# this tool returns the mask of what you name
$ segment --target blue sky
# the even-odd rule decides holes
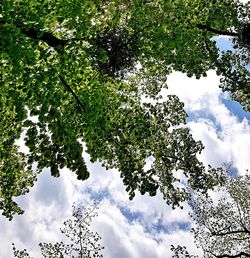
[[[240,104],[237,102],[227,98],[222,98],[222,101],[223,103],[229,111],[239,119],[239,121],[242,121],[245,117],[249,122],[250,120],[250,112],[245,112]]]
[[[117,170],[107,171],[98,163],[93,164],[89,162],[89,156],[84,154],[91,174],[90,179],[84,182],[77,181],[75,175],[64,169],[60,178],[52,178],[49,171],[45,171],[39,175],[37,184],[31,189],[30,193],[17,199],[20,204],[25,210],[25,214],[14,218],[11,222],[0,216],[0,258],[7,258],[12,257],[11,250],[11,243],[15,241],[17,248],[27,248],[34,257],[40,257],[38,243],[46,241],[54,242],[65,240],[59,230],[62,222],[71,216],[72,204],[77,201],[86,204],[91,203],[93,199],[101,199],[99,214],[91,226],[102,236],[102,243],[105,247],[104,252],[104,257],[115,258],[161,258],[171,257],[170,244],[186,245],[190,251],[199,255],[201,251],[196,248],[189,230],[194,223],[187,213],[191,210],[185,203],[183,209],[173,209],[166,205],[160,193],[153,197],[149,197],[146,193],[143,197],[137,193],[133,201],[129,201],[128,197],[119,174]],[[185,104],[185,108],[189,115],[188,126],[196,140],[200,140],[205,144],[205,149],[199,157],[206,164],[210,164],[214,166],[221,166],[224,162],[231,163],[235,171],[244,174],[246,169],[250,168],[250,113],[246,113],[239,104],[229,99],[228,94],[222,93],[218,86],[219,78],[213,71],[209,71],[207,77],[199,80],[187,77],[180,73],[172,73],[167,80],[168,89],[162,91],[163,97],[169,94],[177,94]],[[221,38],[218,41],[218,45],[223,48],[227,47],[228,41]]]

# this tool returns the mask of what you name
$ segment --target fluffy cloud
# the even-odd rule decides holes
[[[236,112],[232,113],[224,103],[228,98],[227,94],[222,93],[218,86],[219,84],[219,78],[213,71],[209,71],[207,77],[196,80],[193,78],[189,78],[180,73],[173,73],[167,81],[169,89],[164,91],[163,94],[175,94],[179,96],[180,100],[185,103],[185,107],[190,117],[188,124],[192,132],[195,139],[203,142],[205,149],[200,157],[203,162],[216,166],[220,166],[224,163],[232,163],[239,171],[239,173],[244,174],[246,169],[250,168],[249,152],[250,148],[250,124],[246,117],[241,120]]]
[[[98,188],[95,184],[96,180],[101,178],[106,177],[105,181],[100,180],[100,190],[106,189],[108,196],[104,197],[100,205],[99,215],[95,220],[92,226],[94,230],[98,231],[102,237],[102,242],[105,247],[104,253],[105,257],[122,257],[127,258],[146,257],[151,258],[166,257],[166,254],[170,254],[169,248],[172,243],[191,243],[191,249],[195,249],[189,233],[180,228],[173,228],[175,222],[183,221],[190,222],[185,210],[180,210],[172,211],[170,207],[167,207],[161,197],[150,198],[149,196],[138,196],[132,201],[128,201],[128,197],[117,173],[106,172],[103,168],[90,165],[90,169],[96,171],[89,181],[84,182],[80,182],[76,180],[75,176],[64,170],[61,177],[56,179],[51,177],[48,171],[43,172],[39,177],[37,183],[30,193],[23,197],[19,198],[19,202],[25,210],[25,215],[16,217],[10,222],[2,217],[0,218],[1,232],[1,240],[0,257],[5,258],[12,257],[11,248],[11,243],[14,242],[19,249],[25,248],[31,251],[30,253],[35,257],[40,257],[38,243],[41,242],[53,242],[60,241],[64,239],[59,229],[63,221],[71,216],[71,206],[74,201],[81,201],[85,204],[90,203],[93,192],[98,192]],[[135,219],[131,220],[121,211],[126,208],[129,214],[135,213],[140,214]],[[167,228],[171,226],[171,232],[164,231],[163,225]],[[158,226],[162,230],[156,230]]]

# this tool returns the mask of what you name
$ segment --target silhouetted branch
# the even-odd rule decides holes
[[[15,26],[21,30],[22,34],[23,34],[30,38],[34,40],[40,40],[44,42],[55,49],[55,50],[59,52],[61,47],[62,49],[67,43],[72,42],[88,40],[85,38],[79,38],[65,39],[61,39],[55,36],[50,32],[42,32],[33,27],[27,30],[25,27],[19,24],[15,24]]]
[[[85,108],[78,97],[71,88],[61,75],[59,75],[59,77],[61,81],[65,87],[73,96],[78,104],[83,110],[84,112],[85,110]]]
[[[40,32],[38,31],[34,28],[33,27],[27,30],[23,27],[19,25],[16,24],[17,27],[21,30],[22,34],[23,34],[30,38],[34,40],[40,40],[44,42],[58,51],[59,48],[65,46],[67,42],[67,40],[60,39],[55,36],[51,33],[47,32]]]
[[[218,29],[212,28],[206,25],[202,24],[198,24],[197,27],[197,28],[202,30],[206,30],[213,33],[221,35],[237,37],[239,36],[239,34],[234,32],[227,31],[223,31]]]
[[[246,234],[250,234],[250,231],[247,229],[241,229],[243,230],[238,230],[223,232],[212,232],[210,233],[214,236],[223,236],[233,234],[243,233]]]
[[[240,253],[233,255],[226,254],[220,255],[215,255],[215,257],[220,258],[229,258],[244,257],[250,257],[250,254],[244,252],[240,252]]]

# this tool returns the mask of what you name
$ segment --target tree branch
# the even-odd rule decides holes
[[[78,104],[82,109],[84,112],[85,110],[85,108],[78,97],[71,88],[61,75],[59,75],[59,77],[61,81],[65,87],[72,95],[75,99]]]
[[[34,40],[40,40],[44,42],[55,49],[58,53],[59,52],[61,47],[62,49],[67,43],[72,42],[81,41],[85,41],[89,39],[85,38],[79,38],[65,39],[61,39],[55,36],[50,32],[42,32],[37,30],[33,27],[27,30],[22,26],[19,24],[15,24],[15,26],[21,30],[22,34],[23,34],[30,38]]]
[[[47,32],[43,32],[40,36],[38,31],[34,28],[33,27],[28,30],[25,29],[19,25],[20,26],[17,26],[21,31],[23,34],[32,39],[37,40],[41,40],[46,43],[50,46],[57,50],[58,50],[58,47],[64,47],[66,44],[68,40],[66,40],[60,39],[56,37],[51,33]]]
[[[234,255],[225,254],[221,255],[215,255],[215,257],[220,258],[234,258],[244,256],[242,257],[246,256],[244,257],[250,257],[250,254],[243,251],[239,253]]]
[[[84,255],[83,251],[82,238],[82,231],[80,227],[79,237],[80,239],[79,243],[80,241],[80,257],[83,258],[83,253]]]
[[[206,30],[213,33],[221,35],[229,36],[238,37],[239,35],[238,33],[227,31],[223,31],[218,29],[212,28],[206,25],[203,24],[199,24],[198,23],[197,28],[202,30]]]
[[[248,229],[244,229],[242,230],[237,230],[225,232],[220,232],[222,233],[216,232],[211,232],[211,235],[216,236],[223,236],[233,234],[241,233],[250,234],[250,231]]]

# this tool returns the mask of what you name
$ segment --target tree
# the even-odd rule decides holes
[[[246,67],[249,61],[248,48],[248,15],[249,5],[243,5],[236,1],[205,1],[181,0],[170,1],[116,0],[112,1],[92,0],[83,2],[79,0],[64,1],[10,0],[2,4],[1,32],[3,36],[1,66],[2,81],[1,94],[1,125],[0,166],[0,197],[3,203],[0,207],[10,220],[18,208],[12,197],[22,194],[33,184],[37,174],[44,168],[49,167],[53,176],[59,176],[59,170],[66,167],[75,172],[79,180],[85,180],[90,176],[82,156],[83,150],[89,153],[93,161],[100,160],[106,168],[117,168],[120,172],[131,199],[137,190],[154,196],[159,188],[168,203],[174,206],[189,197],[184,188],[176,187],[175,171],[182,169],[192,188],[204,191],[216,184],[218,178],[213,168],[208,172],[195,156],[204,148],[200,142],[195,142],[185,126],[186,114],[181,103],[176,96],[169,96],[165,102],[159,100],[159,92],[165,84],[166,76],[174,70],[184,72],[191,76],[205,76],[208,69],[216,69],[218,74],[223,75],[224,90],[230,90],[234,98],[240,100],[247,110],[249,103],[249,72]],[[238,50],[219,54],[212,37],[218,35],[227,35],[233,37]],[[28,154],[21,154],[16,150],[15,141],[20,138],[22,132],[25,133],[25,143],[29,150]],[[6,162],[13,156],[17,157],[11,173],[6,173]],[[150,170],[144,171],[144,165],[150,156],[154,161]],[[150,96],[154,104],[142,103],[142,96]],[[137,63],[142,65],[142,69],[134,69]],[[37,167],[36,171],[31,169],[33,164]],[[87,146],[84,150],[82,142]]]
[[[204,199],[199,197],[193,204],[195,221],[197,222],[197,228],[193,230],[196,239],[203,249],[205,257],[250,257],[250,183],[250,175],[229,180],[226,186],[226,192],[224,196],[219,199],[218,204],[215,204],[211,198]]]
[[[51,243],[40,243],[41,253],[44,258],[64,258],[68,257],[75,258],[82,258],[103,257],[100,251],[104,248],[98,242],[101,238],[97,232],[92,232],[89,228],[93,218],[97,215],[96,209],[98,208],[96,203],[95,205],[85,208],[84,210],[80,207],[74,206],[72,215],[74,219],[69,219],[64,222],[64,227],[60,230],[65,236],[69,238],[71,243],[67,244],[63,242]],[[13,246],[14,257],[22,258],[27,257],[31,257],[26,249],[22,250],[17,250],[14,244]]]
[[[174,1],[151,1],[148,4],[142,3],[146,1],[137,1],[138,5],[134,5],[130,14],[129,25],[134,28],[138,37],[138,54],[140,62],[148,67],[146,64],[153,65],[148,60],[157,60],[164,69],[170,71],[174,70],[183,72],[190,76],[195,76],[199,78],[202,76],[206,76],[206,72],[210,69],[216,70],[217,74],[222,76],[221,81],[221,88],[225,91],[229,91],[232,98],[241,103],[246,110],[250,110],[249,90],[250,80],[250,74],[249,70],[250,58],[249,52],[250,48],[250,27],[249,23],[250,3],[243,4],[238,1],[219,0],[211,1],[202,0],[196,1],[187,0],[183,1],[176,0]],[[232,42],[232,50],[226,51],[221,51],[216,47],[215,36],[226,36],[230,38]]]
[[[194,212],[192,214],[196,224],[196,226],[193,230],[197,246],[202,248],[204,253],[204,258],[211,258],[250,257],[250,183],[250,176],[246,175],[232,179],[228,179],[228,181],[223,189],[221,189],[221,196],[218,201],[211,199],[213,198],[198,195],[190,202]],[[195,257],[186,252],[185,247],[178,246],[177,248],[172,247],[176,254],[180,256],[173,256],[176,257]],[[184,251],[182,256],[180,254],[180,251]]]

